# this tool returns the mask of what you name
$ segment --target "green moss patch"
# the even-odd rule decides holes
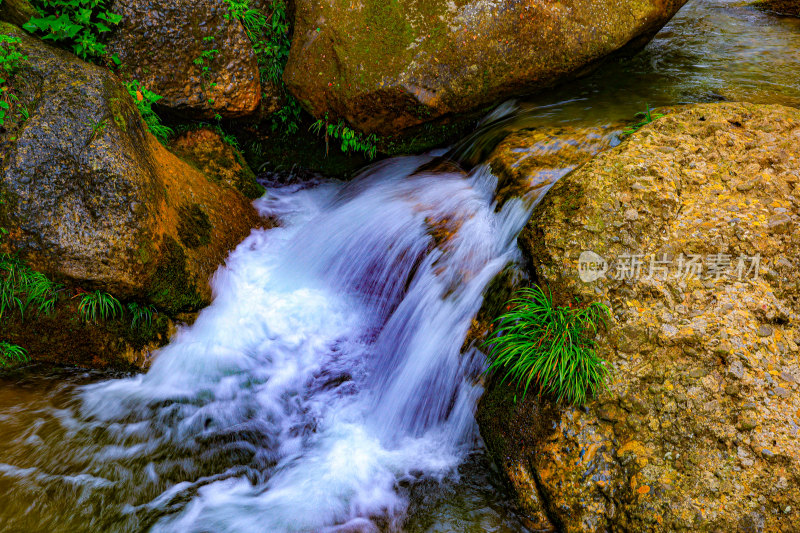
[[[182,244],[191,249],[207,245],[211,242],[212,225],[208,216],[198,204],[183,205],[179,210],[179,215],[178,234]]]
[[[185,251],[174,239],[167,237],[163,245],[162,256],[155,271],[148,295],[148,299],[161,309],[165,310],[170,314],[175,314],[185,311],[192,311],[200,309],[206,303],[199,293],[195,284],[187,271]]]

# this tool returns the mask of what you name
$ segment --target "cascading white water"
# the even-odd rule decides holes
[[[416,172],[431,156],[394,159],[372,168],[351,184],[322,183],[315,187],[289,186],[271,191],[256,204],[263,213],[280,219],[281,228],[254,231],[232,254],[213,279],[214,303],[159,352],[148,374],[85,386],[72,408],[50,413],[61,429],[58,438],[66,442],[65,459],[80,490],[74,501],[119,507],[116,519],[98,520],[93,512],[86,527],[133,530],[151,526],[153,531],[367,531],[399,528],[407,504],[401,487],[408,482],[449,476],[471,446],[474,429],[473,411],[480,388],[473,383],[483,361],[460,353],[467,331],[480,306],[485,285],[516,255],[515,237],[529,215],[521,201],[509,202],[497,213],[492,202],[495,180],[485,167],[466,177],[456,172]],[[59,474],[44,464],[25,469],[0,464],[3,475],[31,480]],[[41,519],[56,531],[64,526]]]

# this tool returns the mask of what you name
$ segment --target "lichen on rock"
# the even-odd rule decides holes
[[[531,523],[541,525],[542,516],[559,531],[795,531],[800,502],[800,370],[800,286],[796,274],[800,259],[800,111],[788,107],[745,104],[705,104],[674,110],[558,182],[539,205],[519,240],[535,280],[562,297],[604,302],[613,309],[615,320],[609,333],[600,338],[598,351],[613,367],[610,389],[583,408],[558,406],[532,395],[515,404],[507,387],[490,386],[479,407],[478,420],[488,448],[505,473]],[[582,282],[578,268],[579,256],[591,250],[614,266],[593,282]],[[676,269],[690,257],[699,256],[704,266],[723,263],[728,269],[703,270],[694,276],[681,276]],[[669,270],[649,272],[653,259],[664,260]],[[638,276],[628,267],[637,256],[642,262]],[[738,259],[747,257],[745,271],[739,271]]]
[[[264,193],[264,189],[256,181],[255,175],[248,165],[240,151],[235,147],[225,142],[219,133],[209,128],[190,129],[176,137],[169,142],[169,149],[174,153],[215,181],[234,188],[249,198],[258,198]]]

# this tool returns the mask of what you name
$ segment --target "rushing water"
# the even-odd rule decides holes
[[[484,364],[479,353],[458,353],[488,281],[516,255],[515,238],[530,209],[513,200],[496,213],[493,203],[495,180],[481,164],[487,151],[506,135],[523,128],[606,124],[629,117],[645,106],[728,99],[800,105],[800,21],[767,15],[734,0],[692,0],[644,51],[563,88],[506,106],[453,153],[476,166],[468,177],[455,172],[417,172],[432,156],[399,158],[376,165],[352,183],[323,182],[274,188],[256,204],[261,211],[282,221],[280,229],[254,231],[213,278],[215,299],[191,327],[181,329],[147,374],[108,381],[107,375],[69,371],[3,378],[0,388],[0,531],[376,531],[519,531],[523,528],[509,515],[490,478],[492,474],[478,447],[472,410],[481,391],[475,379]]]
[[[352,183],[274,189],[256,204],[263,214],[281,220],[280,229],[254,231],[213,278],[214,303],[160,352],[148,374],[82,386],[62,407],[40,406],[35,424],[6,430],[0,449],[0,496],[10,528],[55,531],[97,530],[210,531],[282,531],[398,529],[404,517],[408,490],[417,483],[448,478],[472,447],[474,434],[473,409],[481,389],[473,382],[482,365],[480,357],[459,354],[472,319],[481,305],[483,288],[516,255],[515,237],[529,216],[521,201],[511,201],[498,213],[492,206],[496,179],[481,167],[467,178],[459,173],[414,172],[432,157],[396,158],[377,165]],[[36,409],[31,404],[13,401],[11,409]],[[36,453],[44,449],[59,449],[59,453]]]

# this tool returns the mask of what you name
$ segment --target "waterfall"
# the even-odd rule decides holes
[[[147,374],[83,386],[70,407],[50,414],[59,427],[50,434],[64,444],[58,463],[69,465],[76,489],[71,502],[89,507],[56,516],[43,512],[39,525],[54,531],[102,527],[108,530],[197,531],[368,531],[400,528],[408,502],[403,487],[421,480],[444,480],[472,447],[475,434],[473,411],[481,389],[476,379],[484,365],[481,354],[460,352],[487,283],[517,255],[515,238],[530,213],[520,200],[509,202],[497,213],[492,199],[497,181],[484,166],[467,175],[454,169],[437,171],[431,155],[393,159],[373,166],[351,183],[323,182],[270,189],[256,204],[261,213],[280,220],[280,228],[254,231],[229,257],[213,278],[214,302],[158,352]],[[52,461],[43,458],[27,469],[1,464],[2,474],[47,484],[43,476],[60,477]]]

